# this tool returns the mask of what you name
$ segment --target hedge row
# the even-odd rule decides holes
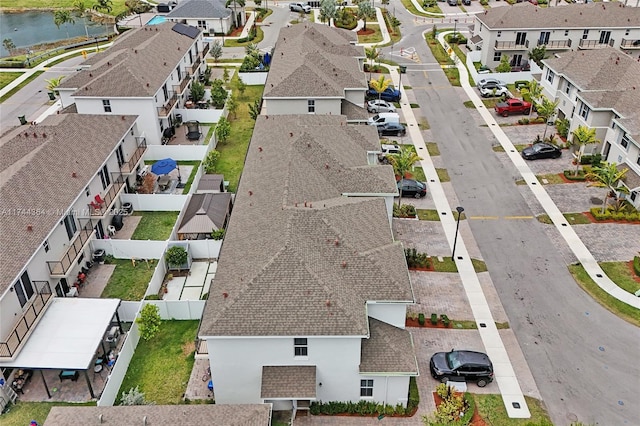
[[[635,270],[636,275],[640,276],[640,256],[635,256],[633,262],[634,272]]]
[[[590,211],[594,218],[599,221],[605,221],[609,220],[635,222],[640,221],[640,212],[637,211],[633,212],[615,212],[607,208],[602,214],[602,209],[599,207],[594,207],[590,209]]]

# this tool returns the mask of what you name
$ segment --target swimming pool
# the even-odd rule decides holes
[[[157,25],[166,22],[166,18],[163,16],[156,15],[149,21],[148,21],[146,25]]]

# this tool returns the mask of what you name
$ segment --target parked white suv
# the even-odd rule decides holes
[[[294,2],[296,3],[289,3],[289,7],[290,11],[297,12],[311,13],[311,7],[307,4],[299,2]]]

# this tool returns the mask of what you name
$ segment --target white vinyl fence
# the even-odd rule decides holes
[[[131,329],[127,332],[123,346],[118,354],[117,360],[110,372],[105,386],[100,398],[97,402],[97,406],[112,406],[118,397],[118,393],[140,338],[140,336],[137,324],[133,322]]]
[[[472,52],[467,52],[466,65],[472,77],[475,82],[483,78],[491,77],[505,82],[508,84],[512,84],[516,81],[531,81],[533,78],[532,74],[540,74],[542,71],[534,61],[530,61],[530,71],[499,73],[485,73],[481,74],[475,69],[474,62],[480,62],[482,51],[470,51]]]
[[[201,123],[217,123],[224,114],[224,110],[220,109],[215,109],[212,108],[208,109],[176,109],[175,112],[182,115],[183,122],[195,120]],[[176,130],[180,132],[180,129]]]
[[[189,251],[191,255],[194,259],[218,259],[223,240],[215,240],[211,239],[209,240],[189,240]]]
[[[158,160],[166,158],[171,158],[177,161],[192,161],[196,160],[201,161],[208,151],[207,145],[148,145],[144,156],[144,160]]]
[[[181,211],[188,199],[188,195],[166,194],[123,194],[119,197],[122,203],[128,202],[132,203],[132,206],[135,211]]]
[[[160,259],[163,255],[167,245],[167,241],[139,240],[97,239],[93,241],[93,250],[104,249],[107,254],[119,259]]]
[[[264,85],[268,76],[268,72],[239,72],[238,75],[246,85]]]

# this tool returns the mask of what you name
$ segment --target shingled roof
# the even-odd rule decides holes
[[[196,40],[175,30],[186,26],[182,24],[167,22],[162,24],[131,30],[119,37],[109,49],[91,57],[83,64],[91,66],[61,81],[60,88],[76,89],[75,96],[101,97],[149,97],[154,96],[177,66]]]
[[[262,371],[261,398],[265,399],[280,398],[307,399],[316,399],[316,366],[307,366],[293,365],[291,366],[263,366]]]
[[[178,234],[185,234],[210,233],[214,230],[220,230],[224,227],[227,216],[231,210],[231,193],[226,192],[222,193],[209,193],[193,194],[190,199],[178,229]]]
[[[635,140],[640,140],[640,109],[638,101],[640,97],[640,64],[633,58],[617,49],[610,47],[599,49],[558,53],[558,57],[543,60],[543,63],[557,74],[564,77],[580,89],[580,97],[586,101],[592,108],[606,108],[614,110],[620,117],[618,121]]]
[[[5,133],[0,140],[0,211],[4,212],[0,221],[0,294],[5,291],[68,210],[135,122],[136,116],[126,116],[61,114],[48,117],[38,125],[17,127]]]
[[[44,424],[46,426],[138,425],[159,426],[192,425],[231,426],[266,426],[270,425],[271,409],[270,404],[241,404],[233,405],[203,404],[201,405],[149,405],[127,406],[57,406],[52,408]]]
[[[412,337],[408,331],[369,317],[370,335],[369,339],[362,339],[361,346],[361,363],[359,369],[360,373],[385,373],[418,374],[418,366],[413,345]]]
[[[364,48],[355,46],[357,38],[353,32],[313,23],[305,23],[281,29],[274,53],[274,58],[265,85],[263,97],[344,97],[345,89],[353,88],[364,89],[368,88],[365,76],[360,67],[358,59],[364,57]]]
[[[490,29],[498,30],[513,29],[597,29],[620,28],[635,28],[640,27],[640,8],[632,7],[623,7],[622,3],[614,3],[608,4],[604,3],[574,4],[564,7],[540,8],[528,2],[523,2],[512,6],[491,8],[483,13],[476,15],[476,19]]]
[[[413,296],[401,244],[393,241],[383,194],[396,194],[395,182],[391,166],[367,165],[366,151],[379,149],[376,132],[371,126],[347,126],[345,117],[321,115],[258,116],[218,265],[201,323],[200,336],[260,336],[367,335],[368,327],[365,303],[369,301],[413,301]],[[346,193],[360,196],[344,197]]]
[[[167,18],[174,18],[186,19],[190,18],[205,19],[221,19],[229,17],[233,11],[229,8],[225,7],[225,3],[220,0],[187,0],[189,1],[180,2],[171,12],[166,15]]]

